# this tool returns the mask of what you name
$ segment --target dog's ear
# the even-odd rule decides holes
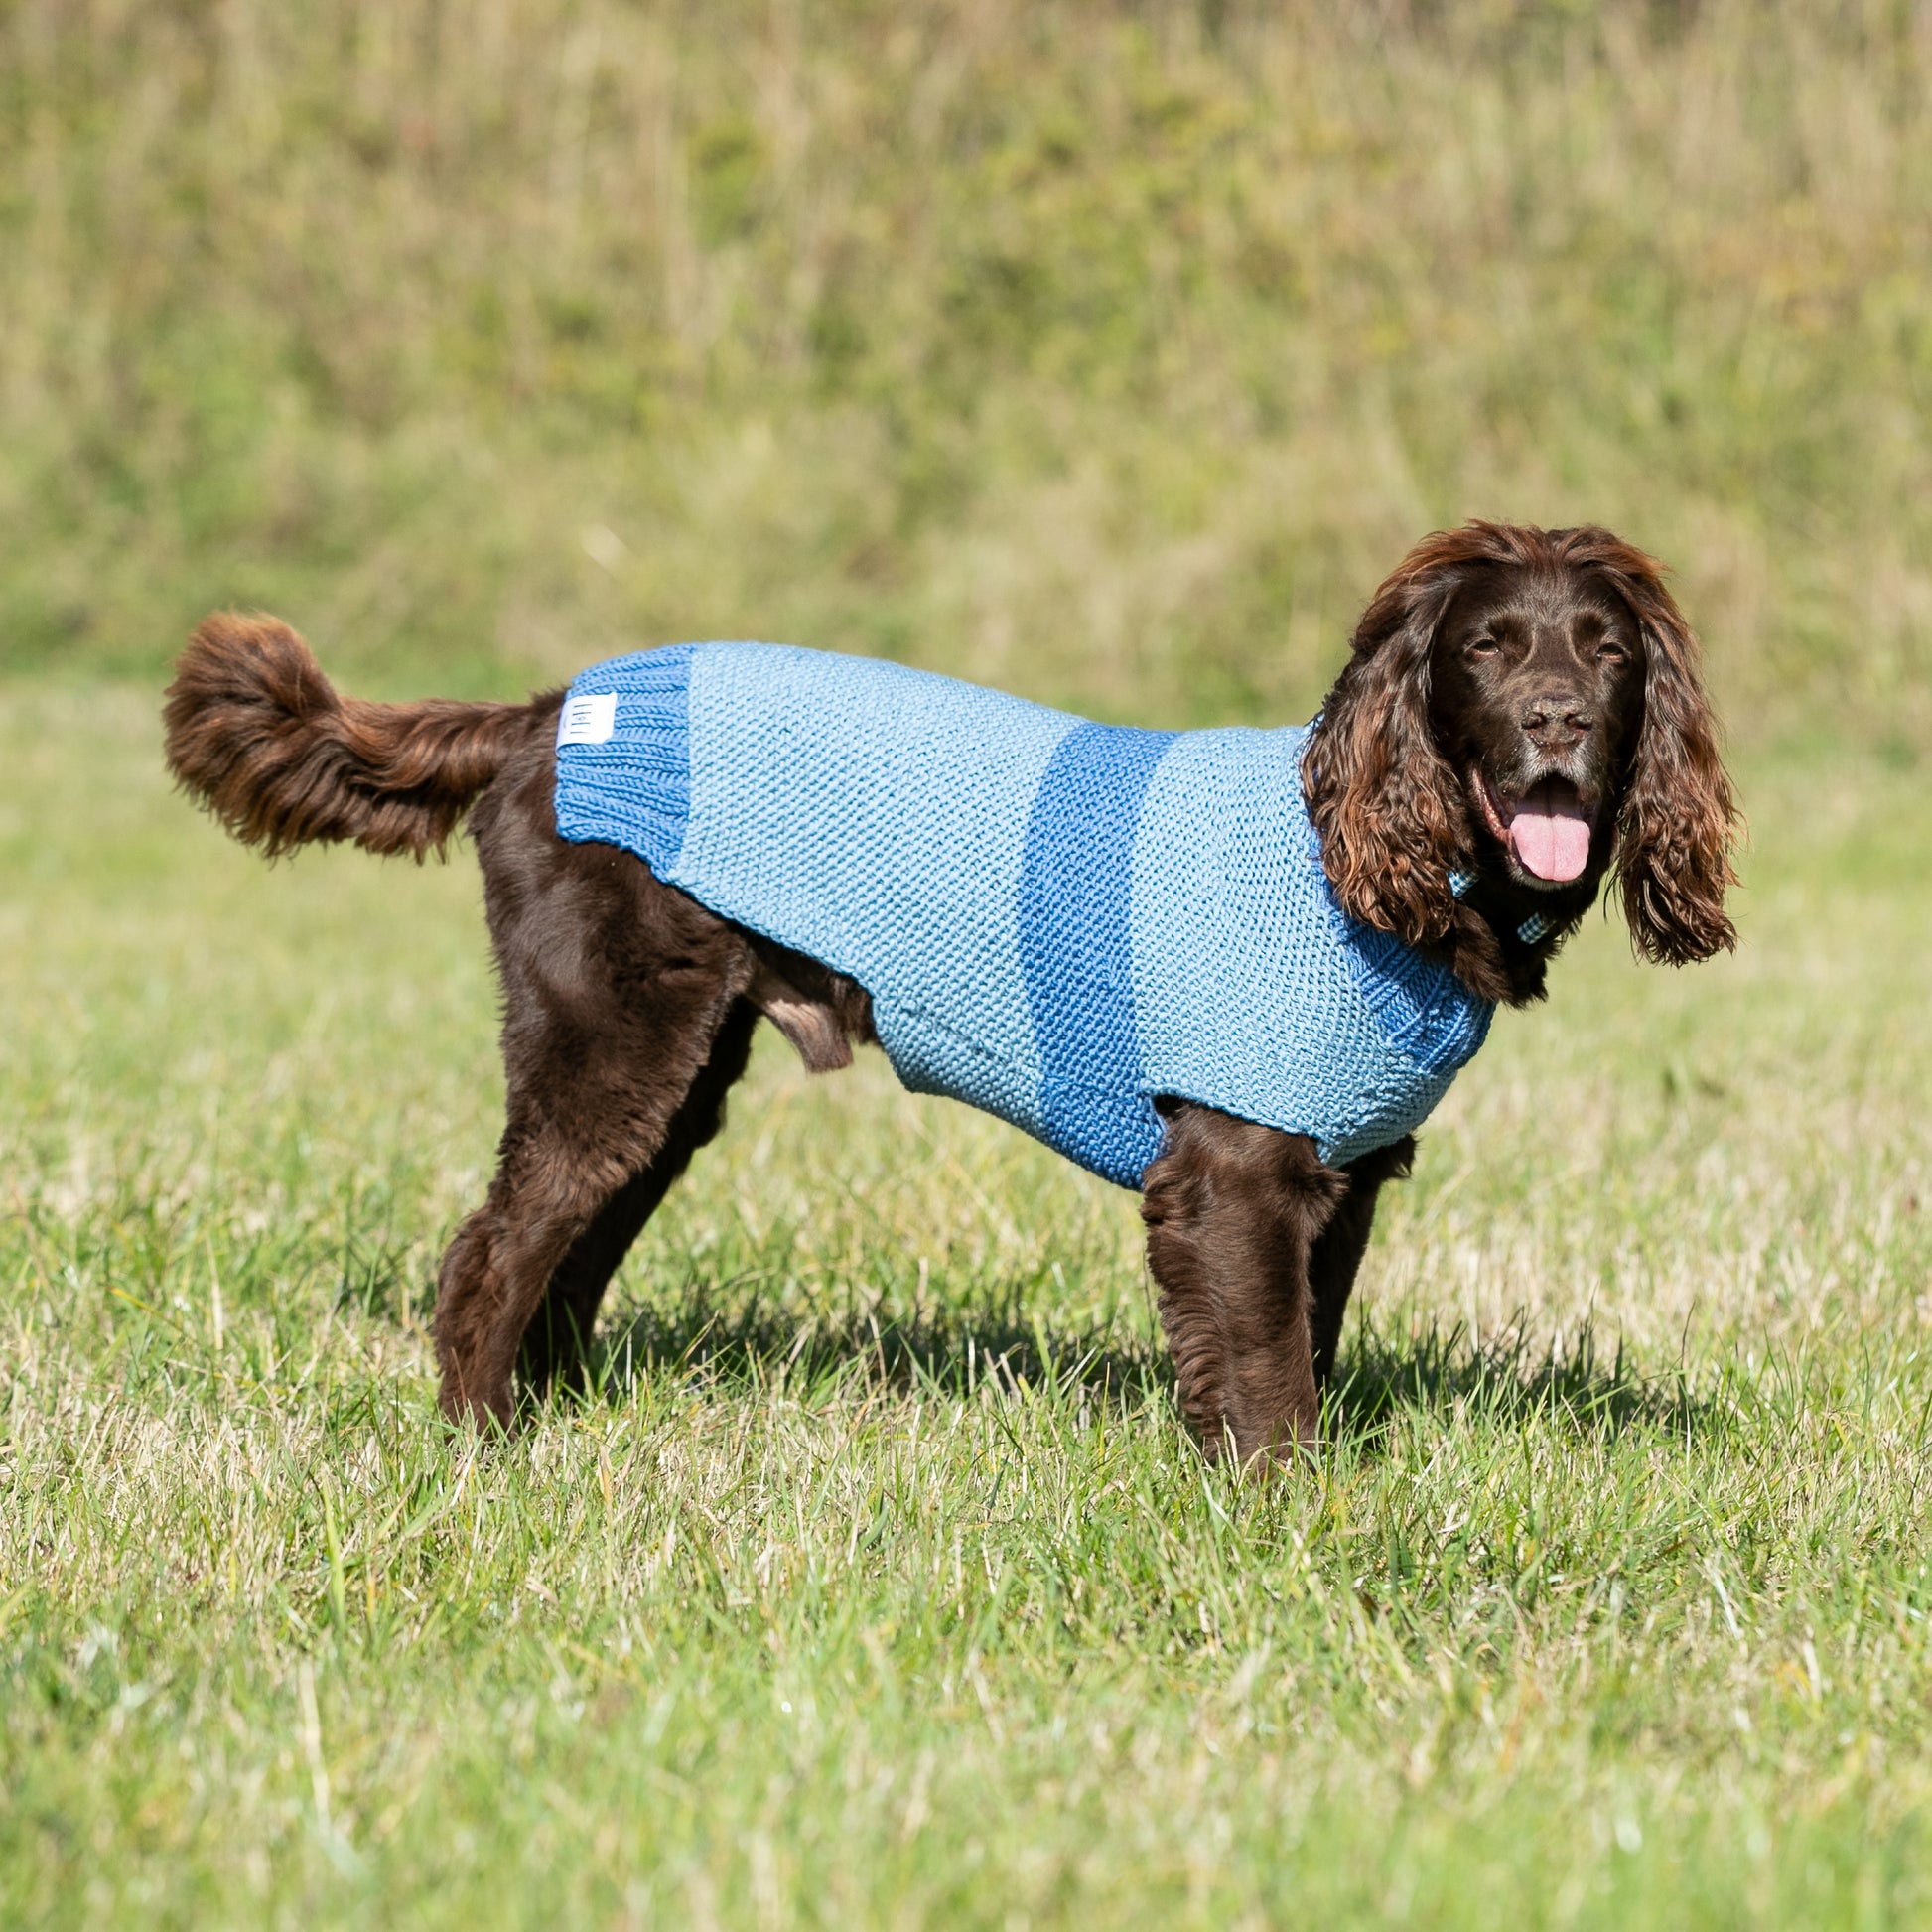
[[[1729,856],[1742,822],[1718,748],[1715,722],[1699,676],[1697,639],[1662,581],[1660,567],[1648,555],[1601,533],[1604,542],[1589,561],[1607,574],[1639,622],[1645,651],[1643,713],[1630,775],[1618,816],[1617,880],[1634,946],[1649,961],[1674,964],[1695,962],[1735,946],[1735,930],[1725,910],[1725,890],[1737,881]]]
[[[1340,904],[1349,915],[1415,945],[1439,940],[1455,915],[1449,876],[1467,839],[1465,816],[1452,773],[1436,747],[1429,716],[1431,656],[1436,633],[1457,585],[1454,565],[1472,560],[1467,531],[1431,537],[1409,554],[1373,596],[1351,639],[1351,657],[1328,694],[1304,756],[1304,783],[1312,822],[1320,835],[1324,868]]]

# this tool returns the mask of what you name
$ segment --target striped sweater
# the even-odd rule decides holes
[[[558,727],[556,812],[561,837],[621,846],[713,911],[846,973],[870,993],[880,1042],[907,1088],[956,1097],[1010,1121],[1107,1179],[1135,1187],[1162,1143],[1154,1096],[1174,1096],[1314,1139],[1324,1161],[1342,1162],[1398,1139],[1424,1119],[1485,1036],[1491,1012],[1443,966],[1345,915],[1328,887],[1301,786],[1304,728],[1166,733],[1098,725],[973,685],[884,662],[783,646],[707,642],[610,659],[575,679]]]

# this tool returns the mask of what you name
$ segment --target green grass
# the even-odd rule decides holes
[[[1621,0],[1319,6],[567,0],[94,0],[0,3],[0,1923],[221,1924],[1861,1926],[1930,1923],[1932,954],[1932,37],[1913,7]],[[615,649],[689,635],[771,635],[897,656],[1152,725],[1307,717],[1372,583],[1423,529],[1474,513],[1607,521],[1668,558],[1708,646],[1753,823],[1736,957],[1679,975],[1639,969],[1610,925],[1581,935],[1541,1012],[1501,1018],[1377,1230],[1318,1467],[1262,1491],[1204,1469],[1176,1424],[1129,1200],[984,1118],[900,1094],[879,1059],[811,1083],[767,1040],[726,1132],[640,1243],[606,1311],[600,1390],[485,1450],[439,1428],[424,1319],[437,1253],[486,1178],[500,1094],[475,874],[315,853],[267,872],[167,793],[154,719],[163,667],[197,616],[230,600],[278,608],[354,689],[509,693]]]
[[[0,665],[156,673],[207,609],[231,600],[276,608],[366,684],[512,693],[614,648],[695,635],[771,636],[905,657],[1118,717],[1307,716],[1369,587],[1424,530],[1474,513],[1608,522],[1674,564],[1734,727],[1760,736],[1836,731],[1923,756],[1932,727],[1932,35],[1898,0],[1600,0],[1308,4],[842,0],[349,0],[296,7],[265,0],[20,0],[0,12]]]
[[[0,1231],[0,1919],[49,1923],[1256,1924],[1876,1925],[1932,1919],[1926,1281],[1932,832],[1915,775],[1861,757],[1744,764],[1756,822],[1735,958],[1678,976],[1638,968],[1608,924],[1582,935],[1545,1011],[1508,1017],[1443,1109],[1371,1251],[1320,1468],[1261,1492],[1203,1468],[1177,1427],[1139,1265],[1132,1202],[987,1119],[897,1093],[881,1061],[810,1083],[767,1041],[728,1130],[640,1244],[607,1311],[602,1392],[483,1450],[438,1426],[423,1315],[437,1248],[485,1175],[498,1096],[475,874],[316,853],[267,871],[166,792],[149,694],[14,685],[1,704],[0,1150],[11,1205]]]

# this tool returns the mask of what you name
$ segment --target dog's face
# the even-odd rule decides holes
[[[1604,581],[1584,570],[1478,565],[1452,596],[1434,633],[1430,659],[1430,720],[1437,750],[1461,786],[1482,869],[1500,869],[1517,885],[1546,892],[1596,882],[1614,854],[1618,808],[1629,779],[1642,708],[1646,648],[1640,621]]]
[[[1633,939],[1646,958],[1679,964],[1735,943],[1723,905],[1737,818],[1697,668],[1697,644],[1651,559],[1599,527],[1548,530],[1475,522],[1421,542],[1371,598],[1304,758],[1305,788],[1336,898],[1353,917],[1419,945],[1442,941],[1458,919],[1450,876],[1468,871],[1551,900],[1556,931],[1580,914],[1613,865]]]

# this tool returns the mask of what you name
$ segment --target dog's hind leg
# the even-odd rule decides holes
[[[717,1036],[710,1056],[675,1115],[655,1157],[629,1176],[606,1202],[560,1263],[521,1341],[519,1378],[525,1391],[537,1395],[553,1384],[582,1388],[585,1357],[602,1297],[631,1245],[697,1151],[713,1139],[724,1123],[727,1093],[745,1070],[759,1014],[749,1003],[735,1007]]]
[[[612,1196],[564,1258],[523,1340],[519,1370],[524,1389],[537,1394],[554,1383],[580,1388],[585,1356],[601,1298],[624,1255],[695,1152],[707,1144],[723,1125],[727,1093],[745,1070],[758,1018],[768,1018],[795,1047],[809,1072],[831,1070],[851,1064],[853,1041],[876,1041],[869,999],[855,983],[812,960],[748,934],[758,964],[741,1004],[732,1011],[707,1060],[673,1119],[661,1150]]]
[[[741,1069],[754,1017],[744,1000],[759,965],[744,933],[652,876],[636,857],[607,845],[566,843],[556,835],[551,748],[542,744],[507,769],[472,814],[502,989],[507,1117],[488,1197],[458,1231],[440,1270],[435,1321],[443,1409],[453,1418],[509,1423],[513,1377],[529,1325],[557,1283],[563,1314],[583,1336],[599,1294],[630,1237],[701,1140],[715,1130],[724,1090]]]
[[[512,1419],[512,1377],[528,1328],[554,1287],[581,1330],[629,1238],[690,1156],[705,1105],[687,1114],[687,1103],[709,1068],[709,1124],[715,1128],[728,1072],[742,1068],[745,1039],[755,1019],[726,986],[698,990],[723,993],[721,1013],[695,1013],[663,987],[645,988],[641,1011],[591,1038],[567,1024],[520,1030],[510,1052],[509,1114],[487,1199],[457,1234],[440,1271],[435,1321],[444,1413],[480,1424]]]

